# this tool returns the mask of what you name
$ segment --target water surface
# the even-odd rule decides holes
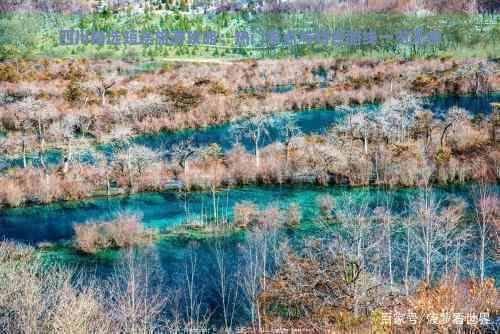
[[[134,138],[133,142],[159,151],[164,158],[168,158],[170,150],[174,144],[189,140],[195,145],[202,146],[217,144],[224,150],[230,149],[237,140],[232,132],[230,123],[198,129],[193,129],[174,132],[163,132],[156,134],[141,135]],[[424,99],[424,107],[434,113],[437,117],[441,117],[450,108],[455,106],[465,109],[472,115],[482,114],[487,115],[492,111],[490,103],[495,102],[500,102],[500,92],[481,96],[437,96]],[[346,116],[345,110],[341,108],[331,109],[314,109],[295,112],[286,112],[274,116],[278,125],[280,120],[287,116],[294,121],[303,134],[324,133],[333,125],[342,121]],[[13,158],[0,156],[0,171],[8,168],[21,167],[23,162],[20,157]],[[44,158],[49,165],[55,165],[61,162],[62,154],[59,150],[51,149],[45,153]],[[278,126],[269,128],[269,133],[263,137],[261,145],[265,145],[282,138]],[[377,111],[380,105],[368,104],[361,106],[355,107],[354,112],[360,111],[369,113]],[[29,165],[40,166],[39,154],[31,154],[26,157]],[[244,138],[239,141],[249,150],[254,149],[250,139]],[[108,154],[112,153],[111,147],[105,145],[97,149]],[[92,157],[83,155],[83,163],[93,163]]]

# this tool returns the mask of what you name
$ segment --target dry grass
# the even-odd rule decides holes
[[[239,227],[245,227],[250,226],[254,222],[257,217],[259,211],[256,204],[252,202],[246,201],[236,203],[233,209],[233,216],[234,224]]]
[[[23,204],[25,200],[25,195],[23,191],[19,185],[13,180],[2,180],[5,182],[0,182],[0,203],[5,203],[11,207],[17,207]]]
[[[45,203],[89,197],[97,193],[106,193],[108,184],[112,185],[109,190],[111,194],[116,193],[163,190],[173,180],[181,181],[181,187],[191,190],[199,189],[212,191],[221,187],[256,183],[273,184],[311,182],[323,185],[341,183],[353,185],[367,185],[371,184],[408,187],[418,185],[419,179],[429,176],[432,183],[447,184],[473,180],[478,166],[485,166],[494,182],[500,174],[500,150],[490,143],[489,133],[490,125],[487,120],[476,122],[468,118],[455,122],[443,137],[447,122],[436,120],[428,139],[419,130],[401,142],[385,142],[386,138],[379,133],[371,134],[365,151],[363,140],[353,138],[341,128],[336,128],[325,134],[296,136],[291,139],[292,146],[288,155],[284,154],[283,143],[276,142],[260,149],[260,166],[256,168],[255,154],[236,144],[230,151],[223,152],[215,145],[201,149],[188,160],[188,168],[182,168],[177,160],[167,161],[143,159],[144,155],[138,153],[133,157],[130,170],[124,152],[109,165],[103,164],[95,166],[74,164],[64,174],[57,170],[49,170],[47,174],[41,169],[31,167],[13,170],[0,177],[0,204],[7,206],[18,206],[28,203]],[[418,120],[411,127],[418,127]]]
[[[302,219],[302,214],[300,206],[298,203],[292,203],[288,208],[286,214],[287,215],[286,220],[286,224],[290,226],[295,226],[299,225]]]
[[[99,223],[93,222],[89,222],[85,224],[79,224],[75,225],[75,248],[85,253],[93,254],[108,248],[127,248],[142,245],[151,241],[151,231],[146,230],[142,224],[138,215],[121,214],[112,221]]]
[[[103,225],[99,223],[90,222],[85,224],[78,224],[74,226],[75,232],[75,247],[82,252],[91,254],[110,247],[108,238],[104,234],[104,230]]]
[[[330,195],[326,194],[324,195],[320,195],[316,198],[316,202],[319,208],[321,215],[325,217],[331,217],[332,214],[335,207],[335,198]]]
[[[0,106],[0,128],[8,133],[1,141],[2,151],[17,156],[21,155],[23,136],[29,154],[36,154],[42,146],[36,132],[39,112],[27,112],[26,105],[40,104],[44,109],[45,146],[66,150],[67,142],[51,130],[54,123],[73,120],[71,138],[85,131],[85,137],[78,144],[92,145],[110,140],[110,134],[119,127],[131,129],[130,135],[154,131],[193,128],[236,120],[254,113],[275,113],[315,106],[320,107],[383,101],[402,91],[411,92],[414,96],[451,93],[450,88],[460,93],[474,90],[472,73],[461,74],[465,68],[494,67],[498,65],[482,61],[419,61],[405,62],[383,61],[303,61],[288,62],[270,61],[228,63],[211,66],[188,64],[174,64],[130,77],[118,77],[105,106],[88,90],[89,99],[71,104],[64,100],[64,91],[74,80],[89,84],[104,67],[117,72],[140,64],[117,61],[86,61],[66,62],[36,61],[19,63],[7,62],[1,67],[16,69],[20,65],[19,83],[0,83],[1,97],[13,100]],[[380,184],[394,186],[415,186],[422,169],[431,169],[432,181],[442,183],[463,182],[471,179],[478,163],[486,163],[495,175],[500,175],[498,149],[489,144],[488,121],[473,122],[466,118],[453,124],[441,144],[440,137],[448,122],[433,120],[429,142],[422,136],[423,130],[416,121],[408,127],[416,131],[402,142],[385,142],[392,134],[380,134],[380,124],[369,133],[366,151],[360,137],[338,128],[325,135],[311,135],[293,138],[293,145],[286,160],[282,142],[261,147],[259,168],[255,168],[256,157],[238,144],[221,156],[201,155],[190,162],[189,173],[184,173],[174,162],[159,160],[155,152],[135,145],[131,160],[124,151],[94,167],[77,161],[48,168],[15,168],[0,176],[0,205],[9,206],[79,199],[95,195],[162,190],[172,181],[181,181],[187,189],[214,189],[221,186],[257,183],[315,182],[322,185],[344,182],[353,185]],[[322,90],[315,86],[312,73],[319,70],[325,72],[330,86]],[[272,93],[272,87],[290,83],[294,85],[294,89],[284,93]],[[484,88],[498,90],[496,78],[488,77]],[[446,83],[451,80],[457,84],[452,87]],[[255,92],[240,92],[252,88]]]
[[[7,334],[28,333],[63,333],[67,334],[108,333],[149,333],[166,331],[158,319],[165,306],[165,301],[160,299],[153,292],[143,293],[145,291],[153,291],[146,280],[135,280],[130,277],[140,278],[144,268],[136,267],[131,260],[119,278],[129,289],[119,288],[118,279],[112,279],[109,283],[101,282],[101,286],[109,286],[105,292],[94,284],[83,284],[82,280],[71,272],[60,268],[46,268],[33,257],[34,249],[28,247],[6,242],[0,242],[0,311],[0,331]],[[131,299],[138,303],[130,303]]]

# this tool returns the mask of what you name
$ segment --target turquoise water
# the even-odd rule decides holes
[[[223,125],[209,127],[202,129],[184,131],[173,133],[164,133],[140,136],[135,139],[135,143],[165,152],[174,144],[184,140],[191,140],[194,145],[201,146],[216,143],[224,150],[230,149],[237,140],[230,131],[230,125],[225,124]],[[285,113],[275,116],[277,122],[287,115],[294,121],[301,132],[305,134],[318,133],[324,133],[329,127],[343,119],[345,113],[338,109],[315,109],[292,113]],[[271,127],[268,134],[262,138],[261,145],[263,146],[280,139],[280,134],[279,129],[275,127]],[[249,150],[253,150],[253,144],[249,139],[243,138],[238,141]],[[359,109],[367,111],[376,109],[375,105],[367,105]]]
[[[139,194],[126,197],[105,198],[74,202],[0,210],[0,235],[5,238],[32,244],[43,242],[58,242],[71,239],[74,234],[73,225],[93,221],[109,220],[121,212],[141,214],[145,226],[163,231],[180,224],[192,217],[198,217],[203,214],[212,216],[212,194],[203,192],[193,193],[184,198],[181,194],[169,192]],[[338,186],[331,187],[305,186],[285,186],[247,187],[223,190],[217,194],[219,216],[231,220],[233,204],[243,201],[253,201],[263,209],[272,203],[284,210],[292,203],[299,203],[303,218],[301,227],[294,230],[286,230],[290,238],[308,238],[321,236],[324,231],[313,224],[318,221],[319,213],[316,199],[319,195],[330,194],[336,199],[338,208],[342,209],[346,205],[366,205],[372,209],[378,206],[388,206],[398,214],[405,215],[419,190],[411,189],[354,188]],[[433,190],[439,198],[445,201],[454,196],[462,198],[471,204],[471,186],[438,188]]]
[[[181,223],[187,219],[184,199],[181,193],[164,192],[162,193],[146,193],[123,197],[104,198],[73,202],[65,202],[48,205],[0,210],[0,235],[7,238],[33,244],[45,241],[51,242],[69,239],[73,237],[73,224],[83,223],[89,220],[100,221],[110,219],[120,212],[127,212],[140,214],[143,218],[143,222],[147,227],[165,229]],[[312,186],[271,186],[267,187],[249,187],[221,190],[217,195],[220,203],[219,212],[231,218],[233,204],[243,201],[254,201],[263,208],[270,203],[275,203],[282,208],[286,208],[290,203],[295,202],[299,203],[302,209],[305,220],[314,220],[317,214],[316,196],[323,194],[330,194],[334,196],[340,201],[348,196],[356,198],[358,202],[367,201],[374,206],[383,204],[389,198],[398,210],[402,210],[407,197],[416,191],[411,189],[399,190],[382,190],[375,188],[319,187]],[[211,216],[212,204],[212,197],[210,193],[199,192],[189,194],[187,198],[187,206],[190,214],[196,216],[204,212]]]
[[[201,146],[216,143],[224,150],[230,149],[236,140],[230,132],[230,124],[211,126],[206,128],[173,132],[166,132],[155,134],[138,136],[134,139],[135,143],[158,150],[168,157],[168,152],[172,145],[181,141],[190,139],[195,145]],[[450,96],[434,97],[425,99],[424,106],[435,113],[439,117],[451,107],[456,106],[466,109],[473,115],[481,113],[488,115],[491,111],[490,102],[500,102],[500,93],[496,93],[478,97],[470,96]],[[323,133],[334,124],[341,121],[345,117],[345,113],[339,108],[332,109],[316,109],[290,113],[287,113],[304,134]],[[22,166],[22,158],[0,157],[0,171],[9,168]],[[59,164],[62,158],[61,152],[55,149],[45,152],[45,159],[47,164]],[[280,133],[277,128],[269,128],[269,134],[262,139],[261,145],[265,145],[280,139]],[[357,107],[358,111],[373,112],[377,110],[378,105],[366,105]],[[28,163],[36,166],[40,165],[38,154],[28,156]],[[249,139],[244,139],[240,141],[250,151],[253,147]],[[104,146],[98,149],[111,155],[110,147]],[[92,156],[83,157],[83,162],[93,163]],[[275,116],[278,121],[284,114]]]
[[[30,244],[45,242],[61,244],[72,239],[74,233],[73,226],[93,220],[98,221],[110,219],[122,211],[140,214],[146,227],[164,230],[183,223],[189,217],[212,214],[212,198],[210,193],[191,193],[185,198],[180,193],[164,192],[139,194],[126,197],[104,198],[31,207],[0,210],[0,237]],[[371,209],[387,205],[396,213],[405,215],[420,190],[413,189],[352,188],[339,186],[331,187],[308,186],[247,187],[218,191],[219,215],[231,218],[234,204],[244,200],[256,202],[263,209],[272,202],[285,210],[291,202],[299,202],[303,217],[301,225],[295,229],[283,228],[278,233],[279,240],[288,240],[296,249],[300,249],[304,241],[312,237],[327,239],[338,237],[343,232],[341,226],[318,224],[317,196],[327,194],[334,196],[340,210],[351,206],[366,205]],[[213,316],[213,323],[220,323],[221,310],[217,294],[215,248],[220,247],[227,258],[227,269],[232,278],[231,284],[236,284],[238,271],[245,266],[245,250],[248,244],[249,233],[193,240],[187,237],[169,237],[147,247],[136,250],[135,255],[141,265],[147,264],[155,269],[161,280],[158,286],[166,296],[173,290],[182,289],[185,283],[186,264],[194,257],[198,260],[196,285],[198,290],[203,292],[203,308]],[[124,251],[107,251],[94,256],[84,256],[65,247],[44,254],[46,262],[70,266],[91,277],[106,278],[113,274],[124,263]],[[204,129],[137,137],[136,142],[167,153],[170,146],[183,139],[191,139],[195,144],[202,145],[217,143],[226,151],[233,143],[228,124]],[[323,132],[332,124],[342,118],[343,114],[337,110],[311,110],[291,114],[304,133]],[[434,98],[429,101],[432,110],[438,115],[453,105],[463,107],[472,113],[489,112],[489,103],[499,100],[500,94],[484,97]],[[445,203],[452,195],[462,198],[471,204],[471,191],[474,185],[460,187],[434,188],[434,193]],[[464,247],[463,267],[477,273],[477,239],[472,237]],[[400,281],[403,258],[399,252],[405,247],[399,235],[395,242],[395,257],[396,279]],[[500,279],[500,269],[496,261],[488,261],[487,274]],[[244,323],[248,317],[242,301],[236,310],[238,322]],[[420,260],[412,264],[411,274],[417,279],[421,278],[422,271]],[[277,130],[271,129],[270,134],[265,140],[264,145],[279,138]],[[365,106],[366,110],[376,110],[376,106]],[[56,150],[53,154],[55,163],[59,154]],[[470,205],[468,212],[469,219],[473,212]],[[468,220],[465,227],[474,228]],[[250,149],[250,142],[242,142]],[[497,184],[495,188],[498,193],[500,188]]]
[[[182,223],[186,218],[185,205],[193,217],[204,212],[209,215],[212,201],[211,194],[202,192],[189,194],[185,200],[180,194],[166,193],[149,193],[106,199],[99,199],[34,207],[0,210],[0,235],[5,238],[32,244],[46,241],[62,243],[73,238],[73,225],[93,220],[99,221],[114,217],[117,213],[125,211],[142,215],[144,224],[148,227],[164,230]],[[300,251],[304,242],[311,238],[334,240],[345,232],[342,226],[319,223],[319,212],[316,201],[318,195],[331,194],[336,200],[336,211],[350,207],[366,205],[369,211],[379,206],[389,206],[393,212],[405,216],[418,193],[418,189],[355,188],[338,186],[326,187],[305,186],[292,186],[246,187],[226,190],[218,192],[220,215],[231,217],[234,204],[241,201],[255,201],[261,209],[273,203],[285,210],[292,203],[299,203],[303,218],[301,224],[294,229],[283,227],[278,232],[278,240],[288,240],[290,245]],[[245,250],[251,232],[232,235],[200,239],[183,236],[172,236],[135,251],[136,263],[140,266],[154,268],[159,282],[157,287],[166,296],[174,290],[182,291],[185,286],[186,265],[195,258],[197,263],[195,283],[198,291],[202,291],[203,308],[213,316],[213,323],[220,324],[221,311],[218,297],[216,249],[221,249],[226,261],[227,271],[234,289],[239,289],[236,278],[246,263]],[[106,251],[94,256],[84,256],[64,247],[46,253],[43,257],[46,263],[62,264],[73,268],[91,279],[97,278],[101,281],[111,276],[126,263],[125,251]],[[453,196],[461,198],[471,205],[472,185],[458,187],[436,188],[432,190],[443,205]],[[477,241],[474,237],[464,246],[462,262],[463,267],[477,273]],[[396,233],[394,243],[394,265],[397,281],[402,280],[404,240],[401,233]],[[417,279],[422,277],[421,262],[418,257],[412,263],[411,274]],[[236,312],[236,320],[242,324],[249,319],[241,301]],[[490,261],[487,266],[487,275],[499,278],[498,262]],[[372,239],[381,231],[373,230]],[[268,269],[271,273],[273,269],[271,260]],[[435,266],[439,273],[441,262]],[[473,214],[469,205],[468,215]],[[494,190],[500,191],[498,184]]]

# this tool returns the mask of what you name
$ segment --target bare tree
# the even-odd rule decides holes
[[[220,306],[222,308],[222,312],[224,324],[224,331],[230,334],[234,318],[235,310],[237,303],[239,289],[238,284],[239,278],[232,275],[229,270],[230,266],[227,252],[220,241],[216,241],[214,248],[214,254],[216,262],[217,290],[219,298]]]
[[[45,135],[46,129],[50,122],[50,121],[54,119],[57,113],[54,107],[50,104],[39,101],[31,97],[28,97],[19,102],[15,106],[15,115],[23,134],[22,144],[23,164],[26,168],[26,137],[28,132],[32,131],[36,134],[39,145],[39,156],[41,165],[46,169],[45,162],[43,154],[45,150]]]
[[[351,126],[353,130],[353,136],[359,134],[363,141],[364,145],[364,150],[365,154],[368,154],[368,141],[370,136],[374,129],[375,122],[368,117],[364,112],[359,112],[352,116],[351,121]]]
[[[442,234],[439,233],[441,228],[438,210],[438,204],[430,188],[427,187],[422,189],[419,197],[413,205],[413,211],[415,216],[415,220],[418,222],[416,235],[419,247],[423,254],[424,270],[425,279],[428,285],[430,286],[433,260],[438,252],[438,247],[442,240]]]
[[[95,162],[95,165],[98,166],[99,170],[103,171],[105,182],[106,189],[106,193],[108,197],[111,195],[111,187],[112,167],[110,161],[110,159],[105,153],[97,151],[93,151],[93,158]]]
[[[464,240],[467,236],[468,230],[465,228],[460,231],[458,226],[461,218],[462,218],[466,205],[464,201],[456,198],[451,198],[449,205],[441,210],[441,216],[443,228],[443,234],[446,236],[442,246],[444,253],[444,274],[447,279],[449,275],[449,270],[451,263],[451,255],[452,247],[456,242],[458,240]]]
[[[489,77],[495,73],[495,69],[489,62],[481,60],[479,61],[473,61],[463,64],[459,70],[455,74],[455,79],[470,80],[473,84],[474,89],[473,93],[477,95],[481,93],[485,93],[489,91]]]
[[[166,305],[166,301],[161,295],[158,289],[154,289],[151,283],[154,269],[147,258],[140,263],[131,248],[126,254],[126,261],[124,266],[118,269],[116,274],[111,281],[109,289],[111,292],[112,301],[110,306],[114,309],[113,315],[116,329],[121,332],[130,333],[152,333],[161,329],[160,322],[160,317]]]
[[[65,174],[66,173],[72,160],[72,142],[75,128],[77,121],[76,117],[71,115],[67,115],[60,120],[52,124],[49,129],[49,134],[57,139],[63,139],[66,143],[66,153],[64,159],[64,166],[63,170]]]
[[[417,137],[420,135],[425,135],[425,152],[427,152],[432,141],[432,131],[434,124],[434,116],[432,112],[427,110],[421,110],[416,113],[415,119],[412,130],[414,136]]]
[[[373,226],[370,215],[369,216],[367,203],[357,204],[350,196],[342,206],[344,208],[337,210],[337,218],[341,221],[345,231],[346,232],[344,237],[341,236],[342,250],[348,254],[354,254],[356,258],[356,261],[363,269],[366,261],[365,255],[370,248],[376,247],[376,243],[370,242],[369,238],[374,235],[370,230]]]
[[[453,128],[458,122],[467,120],[468,118],[468,114],[467,110],[461,108],[455,107],[451,107],[453,108],[448,109],[445,115],[445,125],[442,131],[440,139],[440,147],[443,148],[444,144],[444,140],[446,137],[448,130]]]
[[[461,238],[457,228],[458,223],[461,218],[465,207],[463,202],[457,201],[444,209],[429,186],[425,186],[420,189],[420,193],[411,207],[412,217],[415,221],[415,231],[414,235],[419,249],[423,257],[425,281],[429,286],[431,283],[434,262],[442,255],[443,249],[445,253],[445,265],[448,260],[448,255],[449,247],[456,240]]]
[[[300,135],[301,133],[300,127],[296,123],[293,117],[289,113],[285,113],[280,119],[279,123],[281,139],[283,140],[285,151],[285,168],[288,168],[289,157],[290,153],[290,149],[291,143],[293,138]]]
[[[231,132],[236,136],[249,138],[253,143],[255,148],[256,166],[258,170],[260,167],[260,144],[263,136],[267,135],[271,126],[275,124],[275,121],[270,117],[262,113],[258,113],[249,118],[235,124],[231,128]]]
[[[91,118],[86,111],[82,111],[80,112],[75,114],[75,124],[76,130],[80,132],[83,138],[85,138],[86,134],[89,133],[92,125],[92,120]]]
[[[97,95],[101,100],[101,105],[104,106],[106,105],[106,95],[113,86],[117,83],[117,79],[113,76],[106,78],[101,74],[99,74],[96,80],[91,81],[85,84],[85,88],[90,91]]]
[[[395,225],[395,220],[392,214],[388,209],[389,208],[380,207],[375,209],[375,214],[382,224],[383,234],[385,240],[387,252],[389,272],[390,285],[391,289],[394,285],[393,264],[393,248],[392,241],[393,229],[393,225]]]
[[[121,170],[125,170],[129,182],[129,186],[132,191],[135,191],[138,185],[137,181],[139,181],[140,177],[144,176],[147,169],[149,168],[159,161],[159,155],[157,151],[152,150],[145,146],[129,143],[126,147],[116,152],[114,162],[119,166]]]
[[[23,113],[16,113],[16,121],[21,130],[21,140],[20,138],[21,146],[21,152],[23,164],[23,168],[27,168],[27,148],[30,136],[29,132],[31,128],[31,123],[28,117]]]
[[[132,156],[131,147],[130,143],[132,138],[133,132],[130,127],[122,126],[118,126],[113,129],[105,139],[111,142],[114,150],[117,153],[122,150],[124,145],[126,151],[125,155],[126,159],[127,171],[129,183],[129,187],[132,188],[133,183],[132,176]]]
[[[196,280],[198,273],[198,260],[194,251],[190,248],[189,257],[186,261],[185,267],[186,309],[186,323],[184,327],[187,329],[188,333],[196,333],[207,328],[209,317],[203,313],[202,306],[202,302],[200,296],[199,286],[195,285],[197,284]]]
[[[476,216],[475,221],[479,229],[479,236],[480,242],[479,246],[480,250],[480,278],[482,284],[485,279],[485,274],[486,250],[489,239],[488,238],[490,234],[499,220],[498,216],[500,213],[500,199],[488,186],[485,180],[481,179],[479,185],[478,189],[475,195],[475,202]]]
[[[179,165],[183,168],[184,172],[184,177],[187,178],[189,170],[189,164],[190,158],[199,150],[193,143],[191,139],[183,140],[173,145],[170,149],[172,159],[178,160]]]
[[[262,321],[260,312],[259,295],[263,287],[265,288],[265,278],[267,274],[267,267],[268,247],[265,235],[266,231],[257,230],[249,235],[248,240],[243,250],[244,263],[243,264],[241,284],[250,309],[250,318],[252,325],[254,331],[260,332],[262,324]]]
[[[421,109],[421,102],[414,96],[409,93],[403,92],[396,97],[393,97],[387,100],[381,107],[379,111],[374,116],[377,122],[382,125],[382,129],[385,137],[390,140],[400,143],[404,143],[408,137],[408,129],[413,122],[417,111]]]
[[[404,221],[405,238],[405,242],[406,246],[405,253],[404,277],[405,292],[407,296],[409,295],[410,285],[410,279],[409,275],[412,251],[412,244],[414,236],[413,237],[414,225],[414,220],[410,218],[406,218]]]

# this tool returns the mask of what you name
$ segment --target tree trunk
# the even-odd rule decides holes
[[[364,137],[364,149],[366,156],[368,153],[368,139],[366,134]]]
[[[109,177],[109,174],[106,170],[106,184],[107,196],[109,197],[111,194],[110,187],[111,189]]]
[[[22,143],[22,154],[23,164],[23,168],[26,169],[27,167],[26,149],[26,147],[25,139],[23,136]]]
[[[391,288],[392,288],[394,284],[392,264],[392,252],[391,233],[391,229],[389,224],[388,230],[389,228],[388,239],[388,248],[389,262],[389,266],[390,284]]]
[[[481,227],[481,231],[480,258],[480,281],[482,285],[484,282],[485,262],[485,249],[486,237],[486,233],[485,229],[482,225]],[[482,223],[485,224],[485,222]]]
[[[133,187],[132,167],[131,158],[131,154],[130,145],[127,149],[127,164],[128,172],[129,184],[129,188],[132,189]]]
[[[260,168],[260,155],[258,143],[256,140],[255,145],[256,162],[257,172],[258,172]]]
[[[213,216],[214,222],[217,226],[218,224],[218,216],[216,200],[216,190],[214,186],[213,186],[211,190],[212,194],[213,210]]]
[[[43,132],[43,128],[41,123],[41,119],[39,117],[38,122],[38,137],[40,145],[39,156],[41,165],[42,165],[45,170],[44,152],[45,150],[45,141]]]
[[[64,164],[63,172],[65,173],[69,170],[69,166],[70,162],[72,159],[72,154],[71,139],[69,139],[67,145],[67,155]]]
[[[431,261],[430,246],[428,245],[426,246],[425,263],[425,268],[426,282],[430,287],[431,271]]]
[[[106,102],[105,97],[105,91],[106,91],[104,87],[103,87],[101,91],[102,102],[102,106],[105,106]]]
[[[289,153],[289,141],[286,141],[285,144],[285,167],[286,171],[288,169]]]
[[[409,294],[409,274],[410,254],[410,250],[411,252],[410,243],[410,228],[408,225],[407,228],[406,234],[407,242],[406,256],[405,263],[405,290],[407,297]]]
[[[184,175],[186,181],[187,177],[189,170],[189,161],[187,158],[184,162]]]

